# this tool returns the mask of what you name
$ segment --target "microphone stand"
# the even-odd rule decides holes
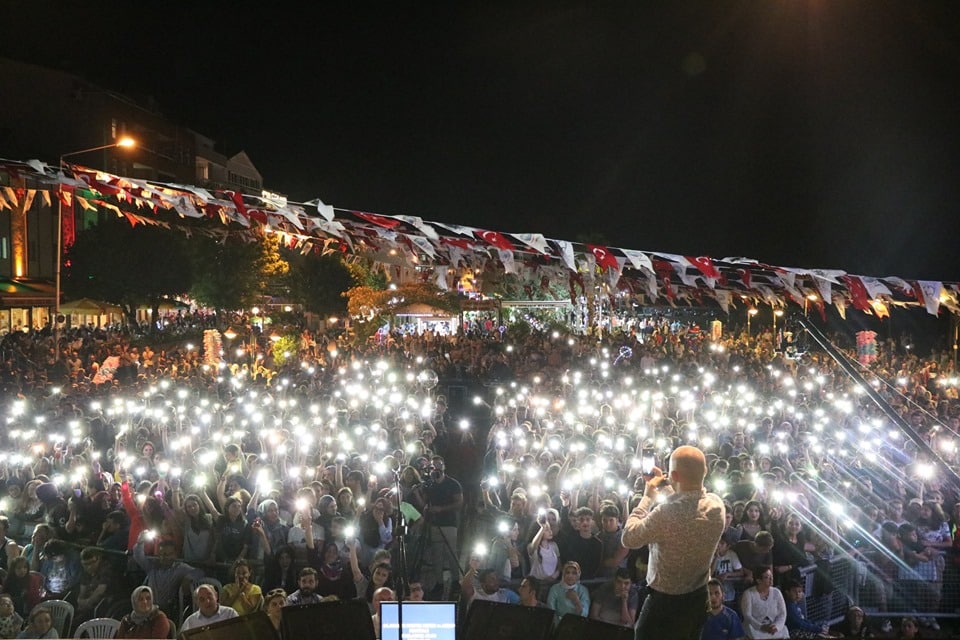
[[[393,535],[394,539],[397,544],[398,552],[399,576],[396,582],[396,597],[398,608],[398,640],[403,640],[403,603],[408,594],[408,584],[406,546],[407,525],[406,520],[401,508],[402,498],[399,469],[393,469],[394,479],[394,490],[397,500],[397,519]]]

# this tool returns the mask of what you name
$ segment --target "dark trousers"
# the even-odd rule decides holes
[[[708,605],[707,588],[705,586],[687,594],[677,595],[665,594],[648,588],[648,594],[640,613],[636,631],[636,640],[656,640],[660,639],[681,640],[699,640],[701,629],[706,618]]]

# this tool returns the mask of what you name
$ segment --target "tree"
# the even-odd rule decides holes
[[[355,284],[351,272],[343,262],[339,254],[331,254],[320,256],[310,253],[303,255],[291,252],[287,259],[290,265],[290,270],[287,277],[290,295],[304,306],[305,310],[324,316],[343,315],[348,308],[342,294]]]
[[[68,249],[62,281],[64,293],[72,299],[87,297],[120,305],[129,323],[136,323],[136,308],[145,305],[151,307],[155,322],[160,302],[165,298],[184,294],[190,289],[193,281],[193,274],[186,246],[188,240],[178,233],[157,227],[141,225],[131,226],[126,220],[107,216],[97,224],[79,234],[75,243]]]
[[[280,257],[277,238],[269,235],[252,242],[246,242],[229,235],[223,240],[208,238],[196,238],[192,240],[192,255],[195,277],[190,293],[199,303],[218,310],[239,309],[254,306],[272,281],[287,273],[289,265]]]

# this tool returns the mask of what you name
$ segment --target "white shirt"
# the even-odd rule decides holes
[[[201,611],[196,611],[185,619],[180,631],[185,631],[222,621],[238,617],[237,611],[230,607],[220,605],[216,613],[212,616],[204,616]]]

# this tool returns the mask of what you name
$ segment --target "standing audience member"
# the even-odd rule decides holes
[[[433,456],[430,472],[430,480],[423,485],[423,497],[425,501],[425,510],[427,531],[422,535],[429,535],[428,568],[424,570],[421,577],[426,592],[432,596],[440,595],[437,590],[442,590],[443,570],[457,571],[458,561],[455,555],[458,544],[458,531],[459,515],[463,505],[463,490],[459,482],[445,473],[445,460],[439,456]]]

